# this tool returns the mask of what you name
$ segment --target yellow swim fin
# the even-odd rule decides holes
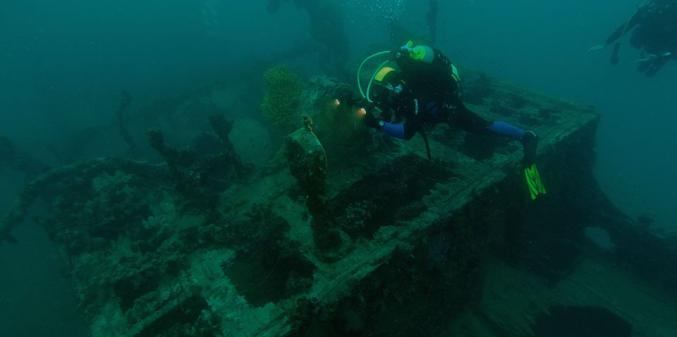
[[[541,179],[540,174],[535,164],[532,164],[524,168],[524,174],[532,201],[540,198],[538,197],[547,193],[546,189]]]

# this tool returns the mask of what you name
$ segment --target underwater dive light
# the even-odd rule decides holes
[[[364,107],[357,109],[356,113],[358,117],[359,118],[363,118],[367,115],[367,111]]]

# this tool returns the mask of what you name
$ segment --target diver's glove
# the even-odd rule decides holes
[[[365,125],[372,128],[376,128],[376,129],[380,128],[380,124],[379,124],[381,120],[376,115],[371,112],[376,109],[376,105],[372,102],[370,102],[366,99],[360,99],[357,103],[356,107],[359,107],[358,112],[359,115]]]
[[[363,121],[365,125],[371,128],[378,129],[380,129],[381,125],[380,124],[380,119],[376,117],[376,116],[365,109],[364,111],[366,112],[363,117]]]
[[[526,131],[523,136],[521,140],[523,145],[524,152],[524,156],[523,161],[525,166],[529,166],[535,163],[537,154],[538,139],[534,131]]]

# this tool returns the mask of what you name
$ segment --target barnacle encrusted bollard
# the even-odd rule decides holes
[[[304,127],[290,134],[287,139],[286,154],[291,174],[296,178],[300,188],[307,196],[307,206],[309,210],[314,216],[318,216],[324,211],[327,173],[327,157],[323,146],[313,131],[313,123],[311,118],[306,116],[304,119]]]
[[[303,91],[303,82],[299,76],[286,67],[282,66],[276,66],[266,71],[264,75],[265,95],[261,107],[264,116],[275,126],[285,133],[295,129],[299,117],[298,110],[300,103],[300,98]]]
[[[349,245],[344,244],[349,240],[342,231],[334,225],[330,215],[327,197],[327,170],[328,166],[326,153],[322,144],[313,130],[314,124],[310,117],[304,116],[304,127],[289,135],[287,139],[286,154],[291,174],[295,177],[300,188],[306,196],[306,206],[312,217],[313,238],[316,247],[324,260],[333,261],[343,254]]]

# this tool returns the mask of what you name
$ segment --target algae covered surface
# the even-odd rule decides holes
[[[427,159],[422,139],[395,141],[365,129],[350,107],[334,103],[350,86],[326,77],[303,78],[276,67],[265,74],[268,87],[276,83],[271,77],[288,76],[281,85],[295,92],[294,100],[275,104],[281,88],[276,88],[262,105],[264,116],[260,120],[220,114],[192,114],[190,118],[202,118],[199,129],[185,143],[162,127],[145,132],[145,151],[152,160],[109,158],[87,160],[43,171],[29,182],[1,224],[0,233],[7,234],[22,222],[35,221],[59,247],[60,261],[74,282],[79,310],[93,337],[211,336],[598,336],[664,336],[675,329],[677,285],[672,274],[645,267],[646,258],[667,269],[675,265],[677,254],[673,246],[615,208],[600,191],[592,175],[595,136],[599,117],[592,108],[537,94],[474,72],[466,72],[466,103],[487,118],[508,120],[534,130],[542,136],[538,162],[548,187],[548,197],[533,203],[520,174],[521,145],[439,126],[429,134],[432,160]],[[223,105],[232,89],[218,83],[179,97],[164,106],[174,118],[184,118],[193,108]],[[251,163],[252,150],[268,159]],[[564,327],[580,324],[580,331],[567,332]]]

